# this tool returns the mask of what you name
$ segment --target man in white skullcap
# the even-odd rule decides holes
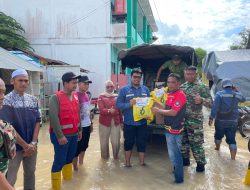
[[[15,183],[17,178],[18,169],[22,161],[23,166],[24,184],[24,190],[35,190],[35,174],[37,154],[37,150],[38,136],[40,128],[40,123],[41,119],[38,106],[38,102],[37,98],[29,94],[25,93],[28,87],[29,83],[29,79],[27,71],[23,69],[17,69],[12,73],[11,78],[11,84],[14,86],[14,90],[5,96],[3,107],[0,113],[0,117],[4,120],[12,124],[15,129],[20,136],[22,141],[21,146],[16,144],[17,149],[16,156],[13,160],[10,160],[7,176],[7,179],[13,187]]]

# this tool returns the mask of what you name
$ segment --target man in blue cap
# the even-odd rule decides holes
[[[219,151],[222,138],[226,135],[226,141],[229,146],[232,161],[233,160],[235,160],[237,149],[235,137],[239,115],[238,110],[238,103],[240,102],[244,102],[246,99],[234,86],[231,80],[229,79],[224,79],[222,82],[222,88],[224,89],[216,93],[215,99],[212,107],[211,112],[209,119],[209,126],[213,125],[212,124],[214,119],[215,119],[215,136],[214,134],[215,142],[215,150]]]
[[[38,136],[40,128],[40,123],[41,119],[38,107],[38,102],[37,98],[29,94],[25,93],[29,85],[29,80],[28,73],[23,69],[17,69],[12,73],[11,78],[11,83],[14,87],[14,90],[5,96],[3,107],[0,114],[1,119],[12,124],[18,134],[19,134],[21,143],[18,143],[21,145],[16,145],[17,148],[16,157],[10,161],[7,175],[7,179],[13,187],[17,178],[17,174],[22,161],[24,173],[24,189],[35,190],[35,174],[37,154],[37,148]]]

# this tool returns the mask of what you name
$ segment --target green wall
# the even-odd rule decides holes
[[[145,15],[143,15],[143,13],[139,4],[138,5],[138,0],[127,0],[127,48],[131,48],[131,47],[145,43],[152,43],[152,30],[147,20]],[[125,73],[130,74],[131,70],[132,69],[127,69]]]
[[[151,43],[152,41],[152,30],[147,20],[145,15],[142,15],[142,11],[140,5],[138,4],[138,0],[127,0],[127,48],[130,48],[137,45],[144,43]]]

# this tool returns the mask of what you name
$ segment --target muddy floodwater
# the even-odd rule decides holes
[[[206,189],[213,190],[232,189],[239,190],[250,189],[250,186],[245,186],[242,182],[250,158],[250,154],[247,149],[247,140],[243,138],[237,133],[238,153],[235,161],[230,160],[230,154],[227,145],[223,141],[220,152],[214,151],[214,144],[213,140],[214,128],[204,125],[205,133],[205,147],[207,162],[205,173],[195,173],[196,164],[192,157],[190,167],[185,167],[185,183],[178,185],[173,183],[173,176],[171,172],[170,163],[167,152],[165,138],[158,136],[154,136],[147,146],[146,159],[147,166],[140,166],[138,160],[137,154],[135,151],[132,158],[132,168],[127,168],[123,167],[124,160],[123,153],[123,145],[122,143],[118,161],[111,158],[107,160],[101,160],[100,155],[97,114],[94,125],[94,131],[91,136],[89,148],[86,153],[84,163],[77,172],[73,172],[73,179],[70,181],[62,181],[62,190],[150,190],[160,190],[167,189],[176,190],[180,189],[195,190]],[[39,138],[38,157],[36,175],[36,190],[46,190],[51,189],[50,172],[53,159],[53,148],[50,142],[48,130],[48,126],[44,125],[41,129]],[[21,190],[23,181],[22,172],[20,168],[16,185],[16,190]]]

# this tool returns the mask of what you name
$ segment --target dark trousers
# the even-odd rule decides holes
[[[88,147],[90,136],[90,126],[86,127],[82,127],[82,138],[79,142],[78,140],[77,148],[75,156],[76,158],[82,151],[86,151],[86,150]]]
[[[128,125],[124,124],[124,150],[126,151],[130,151],[132,150],[135,143],[136,143],[138,153],[139,152],[145,152],[146,147],[147,131],[146,125],[140,125],[136,126],[132,125]]]
[[[232,144],[236,145],[236,141],[235,139],[237,127],[237,124],[236,123],[228,124],[224,124],[220,122],[216,121],[215,122],[215,136],[214,134],[215,140],[221,140],[225,135],[226,137],[226,141],[228,145]]]
[[[77,146],[77,134],[76,134],[72,136],[66,136],[68,143],[64,145],[60,145],[58,142],[56,135],[53,132],[50,136],[52,144],[54,145],[54,161],[52,167],[52,172],[58,172],[62,170],[63,166],[67,164],[72,163],[73,159],[74,158]]]

